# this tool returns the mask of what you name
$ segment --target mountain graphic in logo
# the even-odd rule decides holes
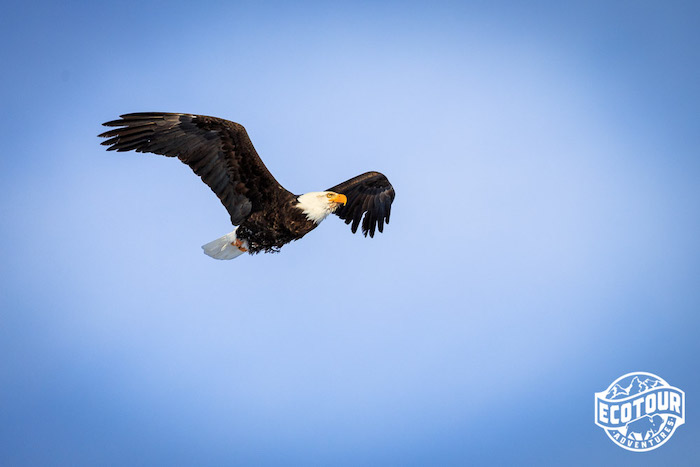
[[[635,395],[656,387],[661,383],[659,379],[647,377],[642,381],[638,376],[634,376],[630,381],[623,381],[614,385],[606,395],[606,399],[611,400],[620,399]]]

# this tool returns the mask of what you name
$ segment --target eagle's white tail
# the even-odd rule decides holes
[[[237,227],[234,231],[219,238],[202,246],[205,254],[213,258],[221,260],[228,260],[233,259],[241,255],[248,250],[248,246],[247,241],[240,241],[236,236]]]

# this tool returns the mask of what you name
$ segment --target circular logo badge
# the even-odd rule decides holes
[[[649,451],[658,448],[670,439],[677,428],[685,422],[685,392],[668,384],[665,380],[653,374],[644,372],[633,372],[614,380],[607,389],[595,394],[595,423],[603,429],[611,440],[624,449],[639,452]]]

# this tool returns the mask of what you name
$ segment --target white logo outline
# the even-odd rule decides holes
[[[673,435],[678,427],[685,423],[685,392],[671,385],[662,378],[652,373],[644,372],[630,372],[616,379],[604,391],[595,393],[595,424],[603,429],[611,440],[620,447],[633,452],[645,452],[653,450],[665,444]],[[630,377],[631,381],[627,387],[619,384]],[[632,425],[636,431],[629,431]]]

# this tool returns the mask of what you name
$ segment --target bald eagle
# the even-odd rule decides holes
[[[361,221],[363,235],[373,237],[376,230],[383,232],[384,223],[388,224],[395,191],[386,177],[378,172],[367,172],[325,190],[298,195],[293,194],[278,183],[259,157],[243,126],[227,120],[201,115],[170,113],[130,113],[102,125],[115,128],[98,135],[108,139],[100,144],[109,146],[107,150],[148,152],[177,158],[190,167],[217,196],[229,213],[232,224],[237,227],[232,232],[202,246],[204,253],[216,259],[232,259],[244,253],[278,252],[283,245],[301,238],[312,230],[331,213],[343,219],[355,234]]]

